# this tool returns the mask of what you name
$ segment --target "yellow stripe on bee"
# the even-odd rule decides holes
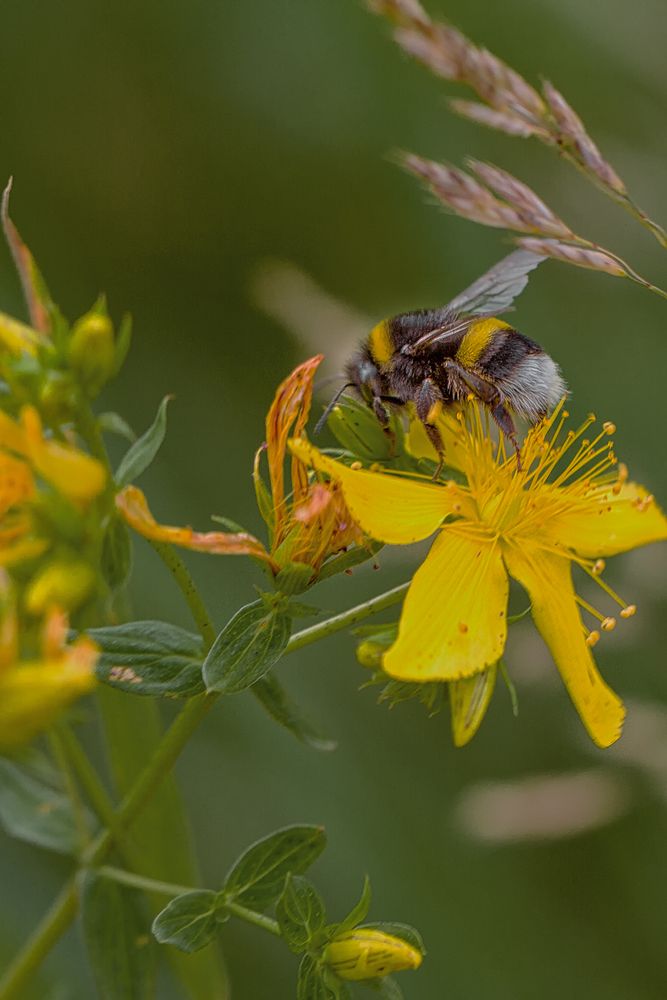
[[[388,320],[384,320],[376,325],[372,330],[369,337],[369,348],[373,359],[376,363],[381,365],[388,362],[394,352],[394,347]]]
[[[494,333],[499,330],[511,328],[508,323],[496,318],[489,318],[473,322],[461,342],[456,354],[456,359],[464,366],[472,366],[480,357],[493,338]]]

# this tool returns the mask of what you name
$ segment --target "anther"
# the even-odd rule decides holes
[[[635,615],[637,610],[636,605],[628,605],[620,611],[621,618],[629,618]]]
[[[615,628],[616,624],[616,619],[613,617],[605,617],[601,623],[601,628],[605,631],[611,631]]]
[[[351,463],[350,468],[355,471],[361,470],[363,467],[362,463],[359,461],[355,461]]]
[[[623,483],[627,481],[629,475],[628,466],[624,463],[620,462],[618,465],[618,474],[619,482]]]
[[[601,574],[604,570],[606,566],[605,560],[601,559],[597,559],[592,568],[594,574],[597,575]]]
[[[603,424],[603,429],[607,435],[613,435],[616,431],[616,426],[613,422],[609,421],[605,421]]]
[[[600,632],[596,630],[592,630],[588,635],[586,639],[586,643],[589,647],[593,647],[599,642],[600,638]]]

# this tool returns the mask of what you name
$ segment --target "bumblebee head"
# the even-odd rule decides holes
[[[345,371],[347,382],[347,387],[354,387],[365,402],[370,405],[374,396],[381,394],[381,375],[368,346],[364,345],[351,357],[346,366]]]

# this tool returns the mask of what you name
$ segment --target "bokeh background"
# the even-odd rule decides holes
[[[127,369],[101,402],[142,430],[165,392],[174,392],[167,443],[143,483],[161,520],[207,528],[210,513],[224,514],[259,532],[249,471],[274,387],[293,365],[319,348],[339,359],[356,328],[354,312],[376,319],[398,310],[441,303],[503,254],[503,235],[442,215],[386,155],[397,146],[460,163],[466,153],[498,163],[527,180],[578,229],[617,249],[642,272],[665,285],[664,255],[648,235],[539,145],[486,132],[449,114],[443,96],[453,90],[401,56],[383,25],[354,0],[211,0],[126,2],[7,0],[2,4],[0,178],[14,174],[13,214],[66,314],[77,316],[105,289],[114,315],[133,313],[136,335]],[[421,928],[429,953],[421,971],[401,978],[410,1000],[504,998],[660,1000],[667,994],[666,920],[667,740],[664,577],[658,547],[617,558],[611,579],[641,611],[598,646],[601,669],[630,705],[626,735],[616,749],[602,753],[589,745],[541,642],[527,621],[512,629],[508,660],[519,691],[518,719],[500,685],[483,728],[470,748],[453,750],[445,715],[431,719],[414,703],[388,711],[363,683],[350,638],[342,635],[284,661],[279,676],[314,719],[339,742],[337,752],[321,755],[295,742],[243,694],[216,708],[184,755],[177,769],[192,817],[206,885],[216,885],[237,853],[251,840],[289,822],[323,822],[331,844],[313,872],[335,919],[356,899],[365,871],[375,887],[372,917],[409,921]],[[658,218],[667,219],[665,12],[662,0],[505,0],[431,0],[431,6],[535,80],[542,73],[565,92],[643,206]],[[559,359],[573,392],[571,411],[616,420],[618,451],[636,475],[665,500],[666,304],[630,283],[548,262],[534,277],[519,306],[516,323]],[[42,913],[65,876],[65,864],[0,835],[0,950],[8,957]],[[222,939],[238,1000],[280,1000],[294,995],[296,961],[281,944],[247,926],[226,925]],[[266,295],[267,260],[288,261],[352,310],[349,324],[306,308],[296,336],[256,306]],[[247,562],[200,557],[189,559],[220,625],[253,594],[258,575]],[[177,592],[149,548],[139,543],[131,594],[135,615],[189,623]],[[363,570],[323,587],[317,603],[335,611],[407,578],[416,561],[405,552],[382,555],[380,573]],[[75,931],[47,962],[37,996],[81,1000],[94,996]],[[5,311],[22,314],[18,285],[4,247],[0,253],[0,300]],[[292,315],[302,306],[299,281],[284,286]],[[280,283],[272,282],[269,298],[281,300]],[[165,982],[164,998],[181,995]]]

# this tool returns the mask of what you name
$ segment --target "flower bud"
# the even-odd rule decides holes
[[[96,312],[90,312],[77,321],[73,328],[68,347],[68,359],[70,364],[88,395],[95,396],[113,373],[115,362],[115,351],[113,325],[108,317]]]
[[[70,421],[76,404],[75,395],[75,386],[70,373],[54,370],[46,373],[39,391],[39,409],[48,424],[61,424]]]
[[[418,968],[422,961],[422,954],[417,948],[400,938],[377,929],[362,926],[334,938],[324,950],[323,958],[328,967],[340,978],[352,981],[380,978],[402,970]]]
[[[361,665],[367,668],[375,670],[381,669],[382,665],[382,658],[387,649],[387,646],[379,642],[367,639],[359,643],[356,648],[356,658]]]
[[[95,573],[89,565],[80,561],[59,559],[49,563],[34,577],[28,586],[25,596],[25,606],[28,612],[34,615],[42,615],[54,605],[68,612],[79,607],[93,591],[96,581]]]
[[[376,416],[368,406],[351,397],[342,397],[332,410],[327,421],[327,426],[342,446],[354,455],[366,461],[380,460],[389,458],[392,452],[392,442],[389,436],[383,429]]]

